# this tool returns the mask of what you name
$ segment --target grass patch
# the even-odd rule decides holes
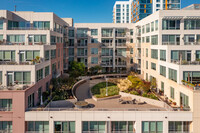
[[[101,98],[106,97],[106,82],[102,82],[100,83],[99,83],[92,87],[91,91],[94,96],[98,98]],[[119,93],[119,89],[116,84],[108,82],[108,96],[112,96],[120,94]]]

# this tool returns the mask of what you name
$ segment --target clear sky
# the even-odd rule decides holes
[[[111,23],[112,21],[112,14],[113,6],[116,0],[0,0],[0,9],[13,11],[14,9],[14,5],[17,5],[17,10],[20,11],[25,11],[46,12],[53,12],[59,16],[60,17],[71,17],[73,18],[75,23]],[[182,7],[195,3],[196,3],[200,0],[182,0]],[[125,0],[120,0],[123,1],[127,1]]]

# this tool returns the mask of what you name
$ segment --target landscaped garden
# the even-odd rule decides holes
[[[91,88],[91,91],[94,97],[95,96],[96,98],[100,98],[107,97],[106,94],[106,82],[102,82],[97,84]],[[117,85],[113,83],[108,82],[107,85],[108,92],[108,96],[112,96],[120,94],[119,93],[119,89]]]

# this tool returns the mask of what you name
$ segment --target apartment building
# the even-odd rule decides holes
[[[113,23],[128,23],[132,22],[129,20],[131,20],[130,15],[131,10],[130,3],[129,1],[116,1],[113,8]]]
[[[121,21],[116,21],[118,16],[118,19],[120,20],[118,15],[120,15],[119,12],[117,16],[117,9],[116,5],[122,2],[126,2],[129,3],[130,10],[129,15],[130,21],[128,22],[133,23],[135,23],[139,21],[153,13],[159,10],[177,10],[181,9],[181,0],[129,0],[129,2],[127,1],[117,1],[114,6],[113,9],[113,22],[116,23],[122,23]],[[120,11],[120,6],[118,6],[118,11]]]
[[[20,12],[13,12],[5,10],[1,10],[0,13],[0,117],[0,128],[1,132],[11,133],[9,132],[18,133],[23,133],[25,130],[25,110],[28,108],[40,105],[43,103],[42,98],[42,93],[49,89],[50,79],[58,77],[63,73],[63,43],[64,34],[67,30],[66,27],[70,25],[65,21],[57,16],[53,13]],[[68,20],[69,22],[72,20]]]
[[[104,23],[98,24],[100,23],[75,23],[75,24],[73,28],[69,28],[69,48],[68,50],[69,62],[74,60],[80,62],[84,63],[85,65],[88,69],[97,65],[99,65],[103,68],[102,72],[122,72],[134,70],[137,71],[137,66],[139,70],[139,68],[136,63],[134,65],[134,58],[135,54],[133,46],[133,38],[134,24],[120,24]]]
[[[200,67],[199,56],[200,46],[199,48],[200,40],[200,14],[199,10],[176,10],[176,14],[171,10],[161,10],[136,23],[136,25],[141,31],[141,36],[137,38],[141,40],[141,73],[144,79],[151,81],[154,77],[157,82],[157,87],[164,92],[165,97],[166,97],[172,101],[176,102],[177,106],[190,108],[193,112],[193,132],[196,133],[200,132],[200,131],[197,127],[199,126],[199,108],[198,101],[200,94],[199,87]]]

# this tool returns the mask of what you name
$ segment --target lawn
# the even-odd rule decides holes
[[[106,82],[102,82],[100,83],[99,83],[92,87],[91,91],[94,96],[98,98],[101,98],[106,97]],[[116,84],[108,82],[108,96],[112,96],[120,94],[119,93],[119,89]]]

